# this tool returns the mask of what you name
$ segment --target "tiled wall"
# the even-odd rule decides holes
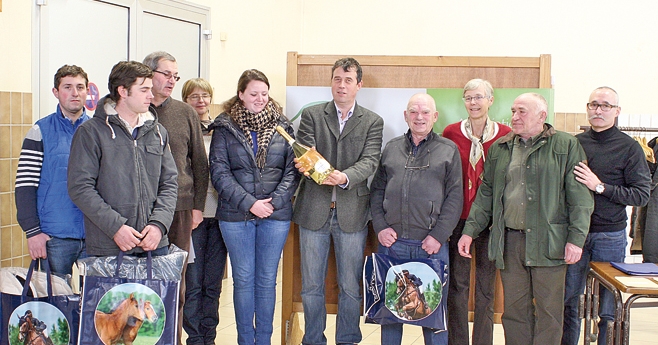
[[[27,247],[24,233],[16,221],[16,211],[14,199],[14,192],[15,176],[23,138],[32,124],[32,97],[31,93],[9,92],[0,92],[0,267],[15,266],[29,266],[30,258]]]

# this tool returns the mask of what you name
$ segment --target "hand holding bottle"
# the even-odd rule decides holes
[[[293,161],[296,163],[295,167],[306,176],[310,176],[317,184],[324,184],[324,182],[334,169],[322,155],[316,151],[314,147],[310,148],[307,146],[300,144],[289,135],[281,126],[277,126],[276,129],[283,138],[288,141],[291,146],[296,157]],[[326,183],[332,185],[336,185],[333,183]]]
[[[332,185],[330,186],[344,185],[348,182],[346,174],[345,174],[338,170],[334,169],[325,179],[322,183],[324,185]]]
[[[293,160],[295,164],[295,168],[301,173],[305,176],[308,177],[310,176],[309,172],[304,168],[305,166],[300,160],[299,158],[295,157]]]

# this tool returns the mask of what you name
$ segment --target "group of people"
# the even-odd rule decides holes
[[[204,78],[189,79],[182,87],[182,102],[170,96],[179,79],[176,59],[166,52],[154,52],[140,62],[118,62],[109,75],[109,94],[100,100],[92,119],[85,112],[88,78],[79,66],[62,66],[55,75],[53,94],[60,100],[55,113],[39,120],[25,136],[16,178],[16,200],[19,223],[25,231],[31,258],[48,258],[55,273],[70,274],[73,263],[81,257],[117,255],[119,251],[139,256],[148,251],[164,256],[170,243],[191,253],[181,286],[179,324],[188,333],[187,344],[214,344],[219,317],[218,304],[227,253],[232,266],[234,308],[239,344],[269,344],[273,329],[277,268],[291,222],[298,223],[305,327],[303,344],[326,344],[325,282],[330,244],[334,245],[339,289],[335,344],[360,343],[361,279],[369,220],[379,240],[379,252],[403,259],[434,258],[449,263],[447,332],[423,328],[425,344],[469,344],[468,311],[471,253],[475,253],[475,317],[472,344],[492,344],[495,269],[500,269],[504,291],[503,325],[507,344],[577,344],[579,335],[578,296],[583,293],[589,261],[623,261],[626,242],[626,205],[645,205],[649,198],[649,171],[639,145],[614,126],[621,109],[617,93],[608,86],[594,89],[586,106],[591,129],[576,136],[557,131],[547,122],[547,101],[537,93],[518,95],[511,109],[511,127],[492,121],[487,113],[494,100],[492,84],[479,78],[467,81],[462,95],[468,118],[447,126],[441,136],[432,130],[439,116],[434,99],[425,93],[412,96],[403,114],[409,130],[382,146],[383,118],[355,102],[362,83],[362,68],[354,58],[341,58],[332,66],[331,101],[307,107],[302,113],[295,140],[319,151],[335,169],[320,185],[313,181],[295,157],[291,147],[275,128],[280,125],[291,137],[296,135],[280,104],[269,96],[270,83],[264,73],[251,68],[240,76],[235,96],[221,104],[221,114],[214,119],[209,110],[214,90]],[[612,296],[602,289],[599,343],[605,343],[606,322],[613,320]],[[401,344],[402,324],[381,326],[381,344]]]

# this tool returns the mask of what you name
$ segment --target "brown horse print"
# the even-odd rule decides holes
[[[419,289],[412,281],[409,277],[409,272],[403,269],[403,273],[396,274],[396,292],[399,297],[398,298],[395,307],[399,317],[408,320],[418,320],[428,316],[432,312],[426,302],[421,299]]]
[[[95,326],[99,337],[104,345],[115,345],[120,343],[124,343],[124,331],[128,324],[136,325],[138,322],[140,327],[143,321],[143,312],[140,310],[139,303],[132,292],[129,297],[120,302],[111,312],[107,313],[97,310],[95,312]]]
[[[18,340],[23,342],[23,344],[36,345],[53,345],[52,340],[45,334],[44,334],[43,330],[48,329],[46,325],[33,318],[32,314],[29,309],[25,314],[25,315],[19,318],[19,331]]]
[[[153,307],[150,301],[144,301],[140,300],[139,307],[141,319],[134,318],[127,323],[123,331],[123,341],[125,345],[132,345],[136,337],[138,332],[142,325],[145,320],[154,323],[158,320],[158,316]]]

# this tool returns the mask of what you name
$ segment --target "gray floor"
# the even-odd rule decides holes
[[[630,344],[641,345],[658,344],[658,300],[647,300],[636,301],[637,306],[631,310],[631,325]],[[233,288],[231,278],[223,281],[223,288],[220,300],[220,323],[217,329],[218,333],[216,344],[237,344],[237,335],[234,316],[232,296]],[[379,325],[364,324],[362,320],[361,327],[363,338],[361,345],[380,345],[380,334]],[[279,273],[277,289],[277,302],[275,311],[274,332],[272,339],[272,345],[280,345],[281,303],[281,275]],[[421,329],[413,326],[405,326],[402,345],[424,345]],[[326,335],[328,339],[328,345],[334,345],[335,321],[335,315],[328,315]],[[505,344],[502,325],[496,324],[494,330],[494,344],[499,345]],[[651,307],[643,307],[648,303],[643,301],[648,301]]]

